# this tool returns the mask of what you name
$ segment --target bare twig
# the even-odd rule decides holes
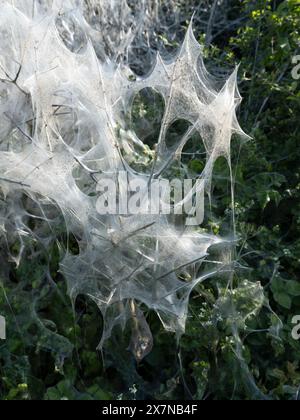
[[[31,188],[31,186],[22,182],[9,179],[1,177],[0,176],[0,181],[1,181],[13,184],[19,185],[24,187]]]

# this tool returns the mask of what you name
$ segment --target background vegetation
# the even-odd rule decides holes
[[[207,44],[205,52],[209,69],[213,72],[216,68],[229,69],[239,62],[239,87],[244,100],[239,112],[239,120],[243,128],[253,139],[241,146],[239,139],[234,139],[232,156],[234,165],[236,195],[237,231],[239,235],[237,262],[241,269],[237,270],[237,276],[245,287],[239,289],[234,299],[239,305],[240,313],[250,313],[254,298],[249,285],[260,282],[264,289],[265,307],[254,317],[243,319],[239,333],[242,354],[247,364],[246,368],[233,345],[229,318],[215,318],[216,290],[213,281],[197,288],[192,297],[186,335],[177,343],[175,337],[165,332],[154,314],[147,314],[155,339],[153,352],[138,366],[128,350],[128,337],[116,334],[109,345],[118,351],[110,352],[108,347],[104,355],[95,351],[101,332],[101,320],[97,308],[85,297],[78,299],[74,311],[66,292],[66,285],[58,269],[59,253],[57,248],[37,261],[23,260],[18,269],[14,268],[9,282],[4,284],[0,296],[0,306],[13,334],[0,344],[0,399],[132,399],[136,398],[161,399],[245,399],[261,397],[249,379],[251,374],[262,393],[273,399],[298,399],[300,388],[300,343],[291,338],[292,317],[300,314],[300,83],[292,78],[292,57],[300,53],[300,1],[233,0],[226,3],[226,22],[212,21],[205,38],[202,34],[201,20],[195,19],[195,30],[200,41]],[[225,163],[219,160],[216,170],[213,207],[210,225],[215,234],[226,231],[230,202],[228,196],[229,174]],[[41,274],[48,262],[56,287],[46,282],[41,285]],[[186,15],[181,24],[185,27],[191,10],[198,8],[198,0],[184,1]],[[201,171],[202,161],[195,157],[190,164],[194,172]],[[5,271],[6,260],[0,262]]]

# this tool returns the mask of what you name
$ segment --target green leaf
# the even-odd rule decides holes
[[[281,293],[276,293],[274,294],[274,298],[278,304],[287,309],[290,309],[292,305],[292,301],[291,297],[287,294]]]
[[[284,294],[286,290],[285,285],[283,281],[280,277],[275,277],[277,278],[274,278],[271,284],[271,289],[274,294],[281,294],[283,292]]]
[[[287,291],[289,294],[290,295],[295,297],[300,296],[300,283],[296,281],[288,281],[287,284]]]

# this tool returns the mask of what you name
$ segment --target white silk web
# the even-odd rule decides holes
[[[67,282],[69,295],[74,302],[79,293],[88,295],[96,302],[104,318],[104,330],[100,346],[108,339],[116,325],[124,327],[131,319],[133,332],[131,347],[138,361],[148,354],[152,346],[152,336],[140,306],[141,302],[157,313],[166,330],[182,335],[187,320],[189,296],[197,285],[221,273],[232,271],[229,240],[205,233],[200,227],[189,227],[166,215],[100,215],[97,211],[97,181],[104,176],[115,179],[120,171],[126,171],[130,180],[146,179],[149,185],[172,171],[172,167],[184,168],[181,159],[183,149],[197,132],[206,151],[204,171],[198,176],[194,192],[202,192],[209,196],[214,165],[219,156],[226,157],[230,168],[230,147],[232,134],[245,135],[238,124],[235,111],[241,100],[237,87],[237,70],[223,83],[214,79],[205,69],[201,47],[194,37],[191,24],[177,54],[167,60],[158,53],[152,70],[147,76],[137,77],[126,64],[128,49],[143,25],[151,25],[151,16],[158,16],[152,1],[140,1],[134,16],[126,1],[106,2],[99,10],[94,2],[43,0],[0,1],[0,187],[3,199],[0,209],[0,233],[7,243],[17,239],[20,244],[17,254],[10,256],[17,264],[24,255],[28,236],[43,244],[46,249],[58,240],[62,228],[57,227],[57,219],[78,242],[79,250],[76,256],[67,249],[59,266]],[[135,134],[127,132],[126,115],[130,114],[134,99],[144,89],[151,89],[163,97],[164,109],[156,149],[146,170],[139,172],[133,162],[149,150]],[[189,122],[189,129],[170,146],[167,141],[168,130],[178,119]],[[210,249],[215,246],[224,249],[225,258],[211,263],[206,270]],[[97,26],[97,16],[111,24]],[[119,196],[123,195],[125,186],[119,185]],[[33,228],[29,221],[33,216],[37,223]]]

